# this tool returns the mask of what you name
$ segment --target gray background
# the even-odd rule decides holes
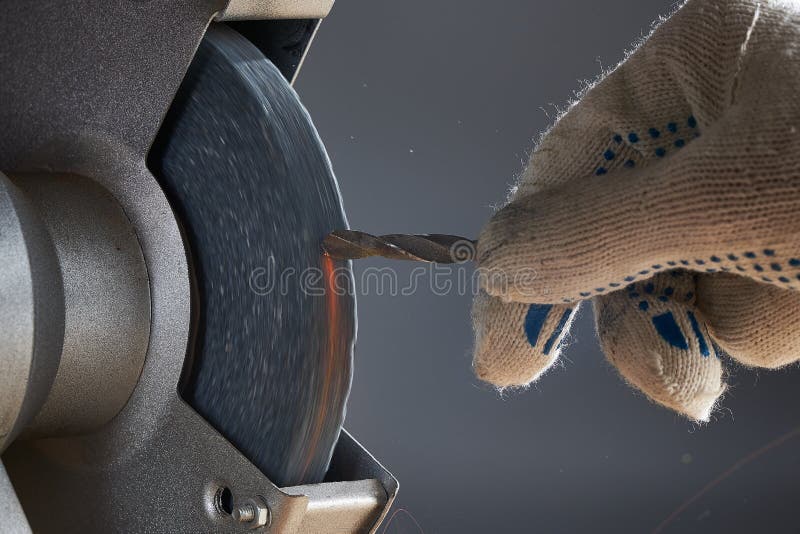
[[[589,308],[584,308],[560,365],[529,390],[502,397],[473,377],[470,367],[470,295],[437,296],[424,284],[411,296],[363,295],[359,300],[359,328],[354,383],[346,425],[402,482],[397,513],[385,533],[586,532],[650,532],[709,482],[713,486],[666,525],[662,532],[800,532],[800,441],[795,434],[715,484],[715,479],[760,448],[800,426],[797,395],[798,368],[774,373],[737,368],[729,361],[731,389],[711,424],[699,427],[651,404],[624,384],[598,350]],[[475,236],[520,170],[533,141],[580,84],[621,59],[624,52],[672,3],[662,0],[574,0],[557,2],[448,0],[339,0],[322,26],[296,86],[328,146],[352,227],[374,232],[441,232]],[[371,260],[357,263],[357,275],[369,266],[394,266],[404,281],[412,266]]]

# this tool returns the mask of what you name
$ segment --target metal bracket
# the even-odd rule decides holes
[[[244,20],[277,19],[320,19],[327,16],[335,0],[230,0],[226,8],[217,15],[216,20],[221,21]]]
[[[363,534],[375,532],[391,505],[397,492],[398,482],[349,433],[343,432],[333,457],[329,480],[319,484],[282,488],[276,487],[203,419],[175,395],[167,411],[149,432],[140,433],[133,429],[120,429],[131,433],[124,437],[101,432],[93,436],[15,442],[5,454],[4,460],[17,493],[35,531],[82,532],[122,531],[145,532],[258,532],[288,534],[330,533],[343,534]],[[266,506],[271,521],[256,527],[234,512],[254,499],[261,499]],[[129,446],[114,453],[109,449],[119,439],[130,439]]]

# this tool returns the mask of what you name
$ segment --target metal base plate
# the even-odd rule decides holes
[[[355,332],[355,312],[352,292],[333,291],[348,284],[351,277],[350,265],[321,255],[321,237],[346,223],[334,177],[326,153],[305,109],[279,71],[246,39],[224,26],[211,27],[202,43],[161,130],[149,160],[182,225],[188,246],[193,279],[193,339],[183,392],[185,399],[278,486],[319,482],[323,479],[342,424],[351,378],[352,348]]]

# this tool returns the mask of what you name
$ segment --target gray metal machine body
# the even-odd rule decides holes
[[[147,153],[205,30],[212,21],[241,21],[243,35],[258,35],[254,42],[292,81],[319,20],[326,15],[333,1],[234,0],[156,1],[123,0],[59,2],[40,0],[5,4],[0,26],[3,81],[0,87],[0,250],[0,328],[0,450],[5,449],[0,477],[0,521],[3,532],[51,531],[68,532],[242,532],[321,533],[375,532],[397,492],[397,481],[345,431],[336,447],[326,483],[278,488],[180,397],[178,390],[190,333],[191,287],[184,240],[167,199],[146,165]]]

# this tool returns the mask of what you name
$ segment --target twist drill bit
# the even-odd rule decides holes
[[[391,234],[377,236],[354,230],[337,230],[324,237],[323,248],[326,254],[337,259],[356,259],[377,256],[394,259],[441,263],[457,263],[474,260],[476,255],[476,241],[459,236],[439,234]]]

